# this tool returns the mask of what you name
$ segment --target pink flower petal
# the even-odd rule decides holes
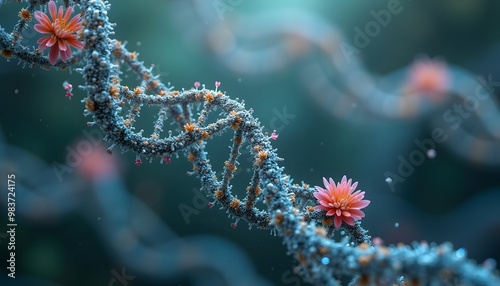
[[[73,12],[73,8],[71,6],[67,8],[65,14],[64,12],[63,22],[67,23],[70,17]],[[62,5],[61,8],[62,10]]]
[[[329,189],[331,184],[328,182],[328,181],[324,176],[323,178],[323,183],[326,189]],[[330,177],[330,181],[332,180]]]
[[[44,25],[40,24],[35,24],[34,27],[34,29],[38,32],[42,34],[47,34],[51,33],[51,29]]]
[[[337,216],[335,216],[334,219],[334,224],[335,228],[339,228],[341,226],[342,222],[342,218]]]
[[[58,46],[54,45],[56,46],[52,46],[49,53],[49,62],[53,65],[57,62],[58,54],[59,56],[59,51]]]
[[[45,44],[50,40],[50,36],[46,36],[48,37],[39,38],[41,39],[37,40],[37,44],[39,44],[39,49],[43,50],[48,48],[49,47]]]
[[[348,224],[352,226],[353,226],[355,222],[353,218],[351,217],[344,217],[343,220]]]
[[[52,23],[51,21],[45,13],[39,11],[35,11],[34,14],[36,20],[41,24],[49,28],[52,27]]]
[[[55,2],[51,0],[50,2],[49,0],[48,6],[49,12],[53,20],[55,20],[57,16],[56,14],[57,10],[57,8]]]
[[[363,211],[356,209],[353,209],[349,210],[349,211],[351,215],[354,219],[358,219],[358,220],[364,217],[365,215]]]
[[[359,209],[364,208],[370,204],[370,201],[368,200],[364,200],[360,201],[352,203],[351,207],[354,208]]]
[[[68,48],[63,40],[58,40],[58,47],[60,51],[66,51],[67,47]]]
[[[336,210],[331,208],[328,208],[328,210],[326,214],[326,216],[333,216],[338,217],[336,216],[335,215]]]
[[[46,46],[50,47],[54,46],[57,42],[57,37],[53,36],[50,36],[48,39],[47,43],[46,41]]]

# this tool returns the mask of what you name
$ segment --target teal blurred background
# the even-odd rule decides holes
[[[111,1],[110,19],[117,24],[115,38],[128,42],[127,49],[137,51],[146,65],[154,64],[153,71],[177,88],[190,88],[196,80],[211,88],[214,81],[222,81],[221,89],[232,97],[243,99],[265,126],[269,127],[278,112],[285,110],[294,117],[280,125],[279,138],[274,143],[286,172],[297,181],[319,186],[322,177],[332,177],[338,181],[344,174],[356,181],[372,203],[366,209],[363,224],[373,237],[382,237],[386,244],[417,241],[451,241],[455,246],[468,248],[470,257],[480,262],[490,257],[500,259],[500,224],[496,223],[471,234],[469,229],[476,222],[492,220],[500,216],[500,211],[478,204],[470,208],[474,212],[462,213],[457,210],[483,196],[500,197],[500,167],[472,164],[440,145],[436,148],[437,158],[425,160],[405,182],[397,184],[395,193],[390,191],[383,174],[387,171],[396,172],[399,163],[398,156],[406,157],[415,147],[413,140],[429,138],[433,127],[427,118],[400,120],[373,117],[359,123],[334,117],[315,102],[299,79],[301,64],[322,58],[314,53],[292,61],[285,67],[270,74],[240,74],[229,69],[219,62],[196,31],[203,31],[203,25],[213,25],[193,16],[196,5],[188,1]],[[359,55],[369,70],[375,74],[383,75],[411,64],[417,54],[444,57],[447,62],[479,75],[492,74],[494,79],[500,79],[499,2],[490,0],[401,1],[403,11],[392,19]],[[0,81],[2,101],[0,124],[6,143],[25,149],[49,163],[65,161],[68,147],[80,140],[89,120],[82,115],[84,106],[80,101],[86,94],[76,87],[84,81],[76,71],[45,71],[38,68],[22,68],[15,59],[8,62],[2,58],[0,62]],[[179,210],[179,204],[191,204],[193,196],[192,189],[200,186],[195,178],[185,176],[191,168],[184,158],[172,159],[172,164],[146,163],[139,167],[134,166],[135,155],[115,153],[121,163],[121,171],[128,191],[144,202],[181,236],[197,234],[211,234],[224,237],[238,245],[245,251],[261,275],[277,285],[303,285],[302,281],[289,272],[293,264],[279,238],[270,235],[267,231],[249,230],[243,221],[235,231],[230,226],[231,221],[222,210],[204,208],[186,224]],[[111,269],[120,269],[123,263],[106,250],[93,225],[83,218],[81,209],[51,222],[18,217],[17,250],[19,273],[45,279],[63,285],[108,285]],[[353,39],[355,26],[364,26],[371,18],[370,11],[384,9],[389,1],[282,1],[254,1],[244,0],[223,15],[235,18],[266,10],[294,7],[307,10],[339,28],[347,40]],[[21,4],[9,3],[0,7],[0,23],[8,32],[15,23]],[[227,156],[229,141],[215,139],[208,149],[214,162],[220,166]],[[183,275],[167,282],[154,282],[144,276],[138,275],[131,285],[189,285],[189,280]],[[62,83],[66,80],[73,84],[75,96],[70,100],[65,97]],[[141,114],[146,126],[152,126],[154,112],[145,110]],[[26,42],[33,46],[38,36],[26,31]],[[0,256],[7,257],[3,238],[0,243]],[[214,6],[211,21],[221,21]],[[235,186],[244,186],[247,180],[235,178]],[[132,86],[139,83],[134,77],[124,79]],[[2,223],[6,212],[2,205]]]

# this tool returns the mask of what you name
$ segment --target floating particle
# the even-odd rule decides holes
[[[374,237],[372,240],[373,245],[378,246],[383,244],[383,240],[379,237]]]
[[[426,153],[428,158],[433,159],[435,158],[437,154],[436,150],[432,149],[428,149]]]
[[[465,248],[460,248],[455,252],[455,256],[459,259],[460,259],[464,258],[467,254],[467,252]]]
[[[17,90],[16,88],[14,91],[15,94],[18,94],[19,92],[18,88]]]
[[[139,46],[141,46],[143,44],[139,41],[137,41],[136,45]]]
[[[324,265],[328,265],[330,263],[330,259],[328,257],[324,257],[321,259],[321,263]]]
[[[399,223],[397,221],[394,225],[395,228],[398,228],[399,227]]]
[[[389,184],[393,183],[392,182],[392,178],[388,177],[385,179],[385,183],[386,182]]]

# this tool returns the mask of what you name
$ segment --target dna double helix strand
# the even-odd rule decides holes
[[[323,17],[305,9],[290,8],[266,9],[262,11],[232,16],[239,7],[226,8],[223,21],[214,12],[217,7],[211,2],[194,0],[189,2],[176,2],[177,10],[192,11],[189,18],[172,15],[173,23],[178,26],[189,41],[198,43],[202,39],[206,45],[195,44],[196,47],[205,47],[217,57],[218,62],[241,75],[268,74],[292,68],[297,69],[296,75],[314,100],[329,113],[336,117],[361,122],[375,118],[404,119],[427,118],[431,129],[439,128],[445,130],[449,137],[445,144],[459,156],[472,162],[490,166],[498,166],[500,162],[500,106],[497,95],[500,82],[498,75],[477,75],[463,68],[446,63],[442,60],[417,57],[414,63],[383,76],[368,71],[359,56],[361,50],[345,37],[336,26]],[[435,77],[438,92],[430,92],[424,87],[419,87],[415,80],[419,72],[430,73],[421,77]],[[430,84],[428,79],[420,79],[422,85]],[[198,19],[197,24],[193,25],[192,18]]]
[[[80,176],[70,176],[62,182],[55,176],[53,168],[39,158],[20,148],[8,144],[0,139],[0,170],[2,174],[13,173],[17,174],[17,203],[16,214],[40,225],[77,213],[84,217],[99,235],[108,251],[126,267],[126,271],[131,277],[146,276],[161,281],[177,280],[181,275],[186,275],[196,285],[209,285],[220,283],[216,277],[220,277],[228,285],[269,285],[269,283],[254,273],[253,267],[241,250],[229,241],[215,236],[205,235],[197,235],[181,238],[141,201],[129,192],[117,170],[116,161],[110,160],[102,147],[95,148],[90,155],[86,157],[78,170],[82,172],[90,167],[100,166],[101,172],[93,175],[87,178],[90,182],[85,183]],[[28,284],[31,280],[32,285],[44,285],[41,279],[33,277],[28,279],[24,274],[16,277],[16,282]],[[12,282],[2,274],[0,281],[7,283]],[[6,204],[3,196],[0,201]],[[118,204],[119,208],[110,207]]]
[[[429,284],[444,285],[451,283],[471,285],[496,285],[500,280],[491,268],[480,266],[468,258],[462,250],[453,250],[450,244],[416,243],[411,246],[392,246],[374,245],[359,221],[352,226],[343,224],[339,240],[332,239],[339,235],[332,223],[325,219],[325,213],[307,206],[315,201],[313,188],[306,184],[295,184],[279,164],[281,160],[270,142],[270,136],[263,133],[261,124],[241,102],[232,99],[218,89],[220,83],[216,82],[215,90],[193,88],[188,90],[177,91],[166,85],[137,59],[137,54],[128,51],[122,43],[111,38],[113,27],[108,18],[109,2],[90,0],[86,1],[74,1],[83,11],[83,38],[85,49],[68,61],[71,65],[82,66],[76,70],[82,73],[86,84],[81,87],[88,93],[85,102],[85,114],[93,118],[89,125],[98,125],[105,135],[105,140],[110,142],[109,154],[115,147],[136,153],[136,164],[140,165],[143,160],[158,160],[169,163],[171,157],[183,153],[193,165],[193,174],[199,178],[202,192],[215,199],[214,203],[226,210],[229,216],[235,219],[234,227],[240,219],[259,229],[270,230],[281,236],[288,251],[299,262],[295,271],[303,276],[306,281],[318,285],[338,285],[337,277],[350,277],[350,284]],[[211,138],[232,131],[229,156],[222,166],[222,173],[218,176],[212,165],[205,148]],[[238,158],[242,149],[247,147],[254,159],[251,165],[251,179],[245,191],[245,197],[240,199],[230,184],[239,165]],[[31,65],[50,66],[46,57],[26,50],[19,46],[10,34],[0,33],[0,45]],[[134,125],[139,118],[141,110],[146,107],[158,109],[151,135],[144,135],[144,130],[135,130]],[[127,68],[140,77],[141,84],[133,89],[119,83]],[[177,132],[163,133],[166,122],[173,122]],[[55,66],[65,66],[58,61]]]

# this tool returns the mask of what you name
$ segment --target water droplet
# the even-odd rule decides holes
[[[330,259],[328,257],[324,257],[321,259],[321,263],[324,265],[328,265],[330,263]]]
[[[397,221],[394,225],[394,227],[398,228],[399,227],[399,223]]]
[[[467,252],[465,248],[459,248],[455,253],[455,254],[458,259],[460,259],[464,258],[467,254]]]
[[[428,158],[433,159],[435,158],[437,154],[436,150],[432,149],[428,149],[426,153]]]

